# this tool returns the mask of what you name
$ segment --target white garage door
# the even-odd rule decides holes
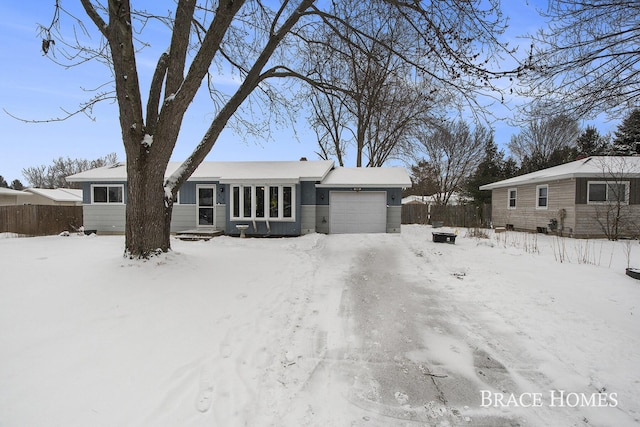
[[[382,233],[386,232],[386,192],[330,192],[330,233]]]

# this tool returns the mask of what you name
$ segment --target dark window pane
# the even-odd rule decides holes
[[[293,209],[292,204],[292,187],[283,187],[283,217],[287,218],[291,218],[292,216]]]
[[[244,197],[243,204],[243,217],[248,218],[252,217],[252,187],[248,186],[249,187],[243,187],[243,193]]]
[[[106,203],[107,201],[107,187],[93,187],[93,201],[96,203]]]
[[[118,186],[119,187],[108,187],[108,202],[111,203],[122,203],[123,201],[122,187]]]
[[[256,217],[261,218],[265,217],[265,188],[263,187],[256,187]]]
[[[233,189],[233,217],[239,217],[240,215],[240,189],[238,186],[234,186]]]
[[[626,199],[626,185],[622,184],[610,183],[608,185],[608,189],[607,200],[609,201],[618,202],[616,201],[624,202]]]
[[[198,204],[201,206],[214,206],[214,192],[213,188],[199,188],[198,191]]]
[[[199,225],[209,226],[213,225],[214,221],[213,220],[214,213],[214,209],[210,207],[205,207],[207,208],[199,208]]]
[[[273,218],[277,218],[279,213],[278,211],[279,199],[278,201],[279,193],[279,187],[270,187],[269,190],[269,216]]]
[[[589,197],[588,201],[595,202],[602,202],[606,201],[606,184],[593,184],[589,183]]]
[[[541,207],[546,207],[547,205],[547,187],[540,187],[538,190],[538,206]]]

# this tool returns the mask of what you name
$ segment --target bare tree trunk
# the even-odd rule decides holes
[[[126,209],[126,234],[125,249],[128,256],[141,257],[145,258],[159,251],[165,252],[170,249],[170,226],[173,203],[165,197],[163,188],[165,167],[157,167],[150,162],[129,162],[127,165],[128,185]]]

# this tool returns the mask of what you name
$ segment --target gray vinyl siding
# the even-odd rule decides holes
[[[307,234],[312,233],[316,231],[316,205],[302,205],[300,213],[301,219],[301,234]]]
[[[122,204],[103,204],[97,205],[85,204],[83,207],[83,225],[85,230],[95,230],[99,233],[108,234],[120,234],[125,232],[126,205]]]
[[[228,191],[229,185],[220,185],[217,181],[213,182],[195,181],[186,181],[182,186],[179,191],[179,204],[196,204],[196,191],[197,185],[216,185],[216,204],[221,204],[223,205],[228,202],[224,199],[226,198],[225,192]]]
[[[172,213],[171,232],[177,232],[196,229],[198,227],[197,218],[197,206],[194,204],[174,204]],[[224,230],[226,221],[226,205],[222,204],[217,204],[215,207],[214,222],[214,228]]]
[[[387,233],[400,233],[401,229],[401,220],[402,206],[387,206],[387,220],[386,229]]]
[[[327,204],[317,205],[316,208],[316,232],[320,233],[329,234],[329,207],[328,202]]]
[[[300,205],[316,205],[316,195],[315,182],[307,181],[302,181],[299,186],[300,188]]]
[[[604,218],[606,205],[594,205],[582,204],[576,206],[577,219],[574,231],[574,237],[583,238],[599,238],[606,237],[604,232],[598,222],[598,218]],[[633,238],[637,235],[640,224],[640,205],[623,205],[621,211],[621,217],[623,218],[620,223],[621,235],[625,237]]]
[[[508,224],[519,230],[536,231],[537,227],[546,228],[552,218],[557,219],[560,227],[560,218],[559,213],[560,209],[564,209],[566,213],[564,221],[564,231],[569,234],[569,229],[575,228],[575,204],[576,184],[574,179],[499,188],[492,191],[492,225],[504,227]],[[547,209],[536,208],[536,188],[541,185],[548,185]],[[517,190],[516,209],[508,209],[508,191],[515,188]]]
[[[196,228],[196,205],[186,205],[174,204],[172,212],[171,227],[171,232],[176,232],[183,231]]]

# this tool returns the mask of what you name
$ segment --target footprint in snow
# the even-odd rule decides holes
[[[196,408],[201,412],[207,412],[211,408],[213,397],[214,383],[213,372],[213,368],[210,366],[203,366],[201,373],[200,379],[199,390],[196,400]]]

